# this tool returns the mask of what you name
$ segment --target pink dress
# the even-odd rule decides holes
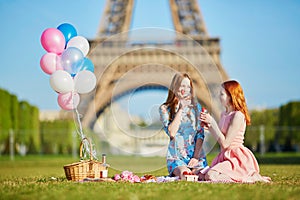
[[[221,151],[218,155],[212,162],[210,170],[214,170],[220,173],[224,174],[228,176],[235,182],[255,182],[257,178],[256,174],[259,174],[259,166],[257,161],[255,157],[251,151],[243,145],[244,141],[244,136],[246,128],[246,122],[241,125],[241,126],[236,136],[229,147],[225,149],[221,149]],[[232,119],[237,111],[235,111],[227,114],[223,113],[220,120],[219,125],[220,129],[225,136]]]

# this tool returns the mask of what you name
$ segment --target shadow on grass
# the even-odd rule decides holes
[[[300,163],[300,155],[299,153],[295,154],[283,153],[277,154],[273,153],[275,154],[257,155],[256,154],[257,161],[258,159],[259,164],[285,164],[294,165],[292,164],[299,165]]]

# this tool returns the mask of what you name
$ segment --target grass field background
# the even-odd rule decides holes
[[[0,199],[96,199],[208,199],[278,199],[300,199],[300,154],[291,154],[267,154],[264,156],[257,156],[260,166],[261,174],[272,177],[272,183],[268,184],[264,183],[246,184],[200,183],[187,182],[183,181],[164,183],[129,183],[119,182],[115,183],[103,182],[77,182],[67,181],[64,174],[63,165],[79,161],[69,156],[36,156],[16,157],[12,162],[8,156],[0,156]],[[129,170],[140,176],[147,174],[151,174],[157,176],[164,176],[168,174],[165,165],[165,158],[159,157],[107,156],[107,162],[112,165],[108,172],[110,177],[123,170]],[[214,155],[209,155],[208,160],[210,164]]]

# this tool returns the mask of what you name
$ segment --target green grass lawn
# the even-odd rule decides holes
[[[269,184],[261,183],[249,184],[196,183],[183,181],[164,183],[131,183],[87,182],[77,182],[67,181],[64,174],[63,165],[79,161],[69,156],[36,156],[16,157],[14,161],[10,161],[9,158],[4,156],[0,157],[0,199],[71,199],[75,200],[80,199],[207,199],[265,199],[299,199],[300,193],[300,154],[267,154],[265,157],[257,156],[260,164],[261,174],[266,175],[271,177],[273,181]],[[146,158],[142,157],[112,156],[108,156],[107,160],[112,166],[109,170],[110,177],[119,172],[126,169],[133,171],[140,176],[144,174],[152,174],[156,176],[162,176],[167,175],[167,171],[165,167],[165,158],[157,157]],[[208,157],[209,164],[214,155]]]

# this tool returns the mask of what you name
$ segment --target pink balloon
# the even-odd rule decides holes
[[[45,73],[50,75],[57,70],[57,55],[54,53],[48,53],[44,54],[41,58],[40,63],[41,68]]]
[[[58,96],[58,103],[61,108],[65,110],[71,110],[76,109],[80,101],[80,97],[78,93],[74,92],[70,92],[66,93],[60,93]]]
[[[64,70],[63,65],[62,67],[61,55],[57,55],[56,64],[56,70]]]
[[[65,38],[62,32],[59,30],[55,28],[48,28],[42,33],[41,38],[41,43],[44,49],[48,52],[59,54],[60,54],[64,51],[66,40],[65,42]]]

